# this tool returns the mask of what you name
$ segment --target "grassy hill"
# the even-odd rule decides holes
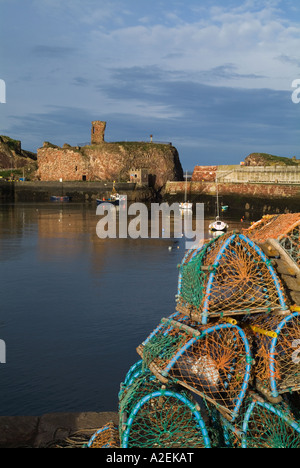
[[[278,156],[266,153],[252,153],[245,158],[245,165],[248,166],[275,166],[273,165],[279,166],[279,165],[283,166],[287,165],[290,166],[296,166],[300,164],[300,160],[297,160],[296,157],[291,158],[280,156]]]

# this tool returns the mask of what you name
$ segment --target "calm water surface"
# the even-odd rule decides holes
[[[99,239],[96,234],[96,226],[99,219],[96,215],[96,207],[92,205],[50,204],[22,204],[0,205],[0,241],[1,287],[0,339],[6,342],[6,364],[0,364],[1,385],[0,390],[0,415],[39,415],[50,412],[71,411],[117,411],[119,387],[131,365],[140,359],[135,349],[162,319],[175,311],[175,295],[177,291],[178,266],[184,255],[185,242],[183,238],[176,242],[166,239]],[[241,225],[232,221],[230,227],[235,228]]]

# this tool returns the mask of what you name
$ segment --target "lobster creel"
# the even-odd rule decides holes
[[[207,429],[200,411],[199,406],[188,391],[173,385],[166,387],[147,371],[136,376],[121,394],[119,402],[119,428],[121,448],[210,448],[211,444]]]
[[[160,324],[151,334],[137,349],[138,354],[142,357],[144,363],[150,370],[162,383],[167,384],[173,382],[197,394],[216,405],[226,418],[233,421],[237,415],[247,390],[251,376],[252,359],[248,340],[243,330],[235,324],[235,320],[225,319],[209,326],[193,322],[187,317],[178,314],[174,314],[167,318],[162,320]]]
[[[117,428],[114,423],[110,422],[101,428],[96,431],[92,436],[88,442],[85,448],[120,448],[119,436],[119,432]]]
[[[260,247],[242,233],[228,233],[204,244],[200,249],[190,250],[184,258],[179,268],[177,303],[177,310],[183,314],[188,315],[194,320],[206,324],[213,317],[240,315],[286,310],[288,307],[284,289],[272,263]]]
[[[250,330],[246,332],[250,340],[250,334],[252,334],[256,348],[255,365],[256,387],[264,396],[272,402],[282,394],[294,392],[300,390],[300,313],[297,312],[282,314],[272,314],[267,317],[263,315],[252,317],[249,321]]]

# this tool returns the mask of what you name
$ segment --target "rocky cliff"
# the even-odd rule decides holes
[[[21,141],[12,139],[11,137],[0,135],[0,169],[17,169],[25,167],[32,164],[36,161],[37,157],[35,153],[21,149]]]

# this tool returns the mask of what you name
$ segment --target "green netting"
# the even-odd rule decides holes
[[[180,267],[180,295],[185,303],[193,304],[197,309],[201,306],[205,292],[205,284],[207,280],[207,271],[202,270],[207,252],[212,249],[212,245],[219,244],[218,237],[204,244],[200,250],[201,251],[190,251],[190,253],[184,260]]]
[[[190,339],[190,333],[185,329],[180,326],[180,321],[186,319],[188,322],[188,317],[184,317],[179,314],[173,314],[167,319],[162,319],[161,323],[158,327],[145,342],[142,349],[142,355],[143,361],[146,367],[149,367],[151,363],[158,359],[162,359],[165,361],[169,360],[176,354],[177,350],[184,346]],[[175,331],[172,322],[175,317],[177,318]]]
[[[245,401],[239,420],[234,425],[229,423],[226,419],[221,416],[219,420],[223,431],[223,439],[225,447],[234,448],[300,448],[300,427],[299,422],[291,411],[288,405],[284,403],[273,405],[265,401],[257,395],[253,394]]]
[[[152,376],[145,372],[135,378],[122,394],[119,403],[119,416],[120,420],[119,431],[122,448],[201,448],[210,447],[210,441],[206,426],[200,412],[200,408],[188,392],[175,386],[163,387],[161,383]]]

